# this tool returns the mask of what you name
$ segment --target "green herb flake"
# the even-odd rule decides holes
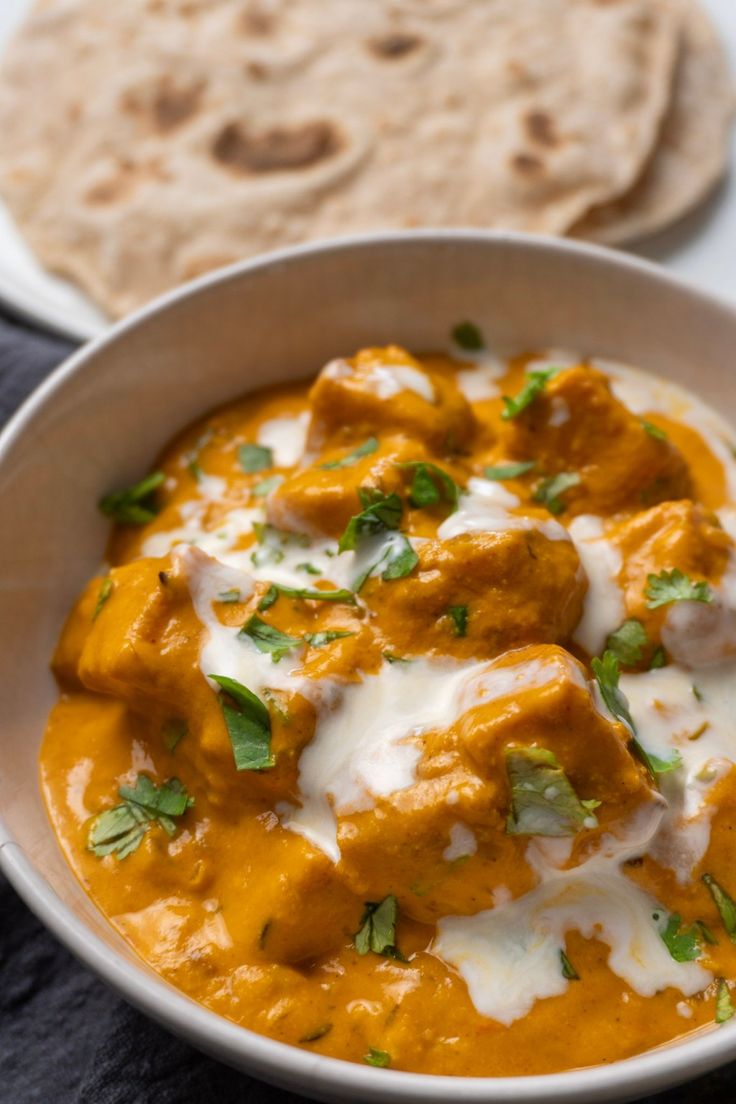
[[[536,461],[532,460],[489,467],[485,468],[484,474],[487,479],[494,481],[501,481],[514,479],[530,472],[536,467]]]
[[[661,669],[667,665],[667,658],[666,653],[663,647],[660,644],[655,650],[652,656],[649,666],[649,670]]]
[[[709,927],[702,920],[696,920],[694,926],[698,931],[702,942],[711,945],[717,945],[719,942]]]
[[[352,591],[346,589],[332,590],[324,590],[308,588],[294,588],[271,582],[268,589],[259,602],[257,608],[259,612],[263,612],[270,608],[281,595],[298,599],[342,603],[352,605],[356,605],[356,598]]]
[[[114,853],[120,860],[135,851],[152,824],[157,823],[172,837],[176,830],[175,818],[184,814],[194,803],[194,799],[188,796],[185,789],[178,779],[169,779],[159,787],[145,774],[139,773],[134,787],[121,786],[118,791],[122,803],[97,815],[90,824],[87,841],[87,848],[99,857]]]
[[[106,577],[102,581],[91,620],[96,620],[104,606],[112,594],[114,587],[113,581],[110,577]]]
[[[312,576],[322,576],[322,571],[310,563],[308,562],[301,562],[296,565],[296,569],[301,570]]]
[[[327,630],[314,633],[305,633],[303,640],[312,647],[322,647],[336,640],[346,638],[356,634],[352,631]]]
[[[404,535],[399,535],[398,539],[394,538],[388,543],[388,549],[384,560],[387,564],[381,576],[383,580],[389,581],[405,577],[410,574],[419,563],[419,558],[408,539]]]
[[[717,881],[709,873],[702,875],[702,880],[709,890],[719,913],[725,929],[732,942],[736,943],[736,903],[727,891],[721,887]]]
[[[265,622],[254,613],[240,630],[237,636],[249,638],[261,653],[270,653],[272,661],[276,664],[287,653],[302,644],[301,638],[290,636]]]
[[[278,474],[274,474],[256,484],[252,489],[253,495],[259,497],[265,497],[282,484],[284,480],[282,475]]]
[[[660,924],[659,933],[672,958],[679,963],[694,961],[700,957],[701,951],[700,932],[695,925],[689,928],[682,928],[681,916],[676,913],[669,915],[665,925],[661,926],[663,915],[656,911],[652,917]]]
[[[623,622],[617,630],[609,635],[606,644],[607,650],[613,653],[620,664],[629,667],[634,667],[639,663],[642,657],[643,649],[648,645],[648,636],[644,625],[636,619],[630,619]]]
[[[178,744],[188,734],[188,728],[187,724],[183,719],[173,718],[166,721],[162,727],[161,735],[164,745],[169,752],[173,754]]]
[[[702,692],[697,685],[693,683],[691,688],[694,698],[701,704],[704,700],[704,696]]]
[[[216,682],[225,693],[220,695],[220,704],[233,751],[236,769],[260,771],[274,767],[275,759],[271,751],[271,723],[268,709],[261,700],[246,687],[237,681],[228,677],[211,674],[210,678]]]
[[[187,464],[187,470],[194,480],[198,483],[202,480],[204,474],[200,465],[196,458],[191,458]]]
[[[217,593],[217,600],[224,604],[233,604],[241,602],[241,591],[237,588],[233,588],[228,590]]]
[[[521,389],[515,397],[502,396],[505,408],[502,413],[502,419],[507,420],[515,418],[524,410],[531,405],[553,377],[563,370],[562,367],[551,367],[544,369],[534,370],[527,373],[527,380]]]
[[[680,570],[676,568],[671,571],[664,570],[657,575],[651,574],[647,575],[647,585],[645,589],[645,595],[648,600],[647,605],[649,609],[655,609],[678,601],[694,601],[709,603],[713,601],[713,595],[709,584],[705,581],[694,582]]]
[[[396,464],[399,468],[413,471],[413,477],[409,495],[410,504],[416,508],[424,508],[438,505],[443,497],[454,511],[457,509],[460,489],[450,475],[438,466],[430,462],[420,461],[412,461]]]
[[[506,832],[511,835],[563,837],[574,835],[583,828],[596,828],[598,823],[593,811],[600,802],[580,800],[553,753],[543,748],[533,747],[510,747],[505,750],[506,765],[511,791],[511,810],[507,819]]]
[[[574,487],[581,483],[581,476],[576,473],[561,472],[541,480],[534,489],[532,497],[534,501],[544,504],[550,512],[556,516],[565,511],[566,505],[562,500],[561,496]]]
[[[560,949],[560,956],[561,972],[564,978],[571,980],[580,980],[580,977],[564,950],[565,949]]]
[[[724,978],[717,979],[716,999],[715,1022],[719,1024],[725,1023],[734,1016],[735,1010],[730,995],[728,984]]]
[[[391,1055],[387,1052],[370,1046],[368,1051],[364,1056],[364,1060],[368,1065],[379,1068],[389,1068],[391,1061]]]
[[[640,421],[641,426],[649,436],[658,441],[666,441],[668,437],[667,433],[661,428],[647,420],[642,418]]]
[[[241,468],[248,474],[258,473],[274,466],[273,452],[270,448],[254,444],[244,444],[238,448],[237,455]]]
[[[632,749],[653,776],[668,773],[677,769],[683,764],[679,751],[675,750],[669,759],[663,759],[645,749],[637,739],[636,728],[630,713],[627,699],[619,687],[620,673],[619,660],[612,650],[606,650],[602,658],[595,658],[590,662],[603,700],[612,715],[629,729],[632,739]]]
[[[465,637],[467,633],[469,611],[467,605],[450,606],[447,614],[452,623],[453,629],[453,634],[457,637]]]
[[[154,493],[165,481],[165,473],[156,470],[131,487],[104,496],[99,503],[99,509],[107,517],[120,524],[144,525],[153,520],[159,511],[152,500]]]
[[[367,456],[376,452],[379,447],[379,442],[375,437],[371,437],[351,452],[339,459],[328,462],[320,465],[320,470],[335,470],[353,466],[358,463]]]
[[[465,351],[476,352],[483,350],[485,347],[485,342],[481,331],[475,323],[466,320],[455,325],[451,332],[451,336],[456,345]]]
[[[397,494],[393,493],[387,495],[378,488],[360,488],[358,493],[363,510],[351,518],[339,542],[338,549],[339,553],[355,549],[363,538],[389,530],[398,530],[403,510],[401,500]]]
[[[406,961],[397,948],[395,930],[398,911],[396,896],[389,895],[380,902],[366,902],[359,930],[354,937],[354,944],[359,954],[364,955],[370,952],[404,961]]]

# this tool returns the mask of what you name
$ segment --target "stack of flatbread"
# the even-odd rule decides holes
[[[376,229],[458,225],[574,235],[606,243],[621,243],[661,228],[701,201],[724,171],[732,112],[731,78],[717,36],[696,0],[122,0],[39,0],[4,58],[0,72],[0,191],[37,256],[48,268],[73,278],[111,315],[122,315],[169,287],[217,266],[283,245],[326,236]]]

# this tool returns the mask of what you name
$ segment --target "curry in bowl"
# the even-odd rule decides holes
[[[267,389],[218,410],[181,434],[140,484],[105,496],[100,507],[115,523],[103,571],[86,586],[67,622],[53,662],[61,693],[48,724],[40,761],[44,793],[63,851],[88,893],[145,961],[189,996],[234,1022],[290,1044],[377,1067],[473,1077],[545,1073],[624,1058],[732,1016],[736,968],[736,888],[731,843],[736,821],[736,464],[723,423],[692,395],[634,369],[557,352],[500,359],[486,350],[478,327],[465,322],[454,329],[450,354],[415,357],[398,346],[366,349],[325,366],[313,384]]]

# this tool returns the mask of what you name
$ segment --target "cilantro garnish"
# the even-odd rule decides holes
[[[164,745],[169,752],[173,754],[179,742],[187,735],[188,727],[184,720],[176,718],[171,718],[163,724],[161,733]]]
[[[484,473],[486,478],[493,481],[501,481],[513,479],[532,471],[536,466],[536,461],[524,461],[491,467],[486,467]]]
[[[139,773],[134,787],[122,786],[117,790],[122,800],[120,804],[97,815],[90,824],[87,841],[87,848],[99,857],[114,853],[121,860],[137,849],[150,826],[156,822],[172,837],[176,830],[175,818],[184,814],[194,803],[178,779],[169,779],[159,787],[145,774]]]
[[[378,488],[359,488],[358,493],[363,510],[351,518],[339,542],[338,549],[339,553],[356,548],[361,539],[386,530],[398,530],[403,510],[401,500],[397,494],[393,493],[387,495]]]
[[[468,617],[468,609],[467,605],[459,605],[449,607],[448,614],[453,626],[453,632],[456,637],[464,637],[467,635]]]
[[[662,428],[657,426],[645,419],[641,418],[640,423],[645,432],[654,439],[660,441],[666,441],[668,437],[667,433]]]
[[[457,508],[460,489],[447,472],[431,462],[419,461],[398,463],[396,467],[407,470],[413,470],[414,474],[409,494],[409,502],[416,508],[423,508],[439,504],[443,496],[449,504],[454,512]]]
[[[104,496],[99,503],[99,508],[102,513],[117,523],[143,525],[154,519],[158,511],[152,499],[155,491],[165,480],[165,473],[156,470],[139,482],[128,488]]]
[[[322,647],[338,639],[349,637],[356,634],[352,631],[327,630],[314,633],[305,633],[303,640],[312,647]]]
[[[564,950],[565,949],[560,948],[560,956],[561,970],[563,977],[569,980],[580,980],[580,977]]]
[[[724,978],[719,978],[717,983],[715,1021],[718,1025],[726,1022],[733,1017],[736,1011],[731,1000],[728,984]]]
[[[727,891],[723,889],[715,879],[707,873],[702,876],[702,880],[709,890],[717,908],[726,931],[732,942],[736,943],[736,903]]]
[[[664,570],[657,575],[651,574],[647,575],[647,585],[645,589],[645,595],[648,600],[647,605],[650,610],[675,602],[688,600],[709,603],[713,601],[713,596],[709,584],[705,581],[694,582],[679,569],[675,568],[671,571]]]
[[[560,497],[566,492],[581,483],[581,477],[576,473],[561,472],[544,479],[536,485],[532,497],[534,501],[544,504],[553,515],[560,515],[567,507]]]
[[[111,595],[114,587],[113,581],[109,576],[102,580],[92,617],[92,621],[96,620],[105,604]]]
[[[243,470],[248,474],[257,473],[273,467],[274,463],[273,453],[270,448],[254,444],[244,444],[238,448],[238,460]]]
[[[370,1046],[368,1051],[364,1056],[364,1061],[371,1066],[379,1068],[386,1068],[390,1067],[391,1057],[388,1052]]]
[[[233,588],[228,590],[217,593],[217,600],[224,604],[231,604],[240,602],[241,598],[240,590],[237,588]]]
[[[547,383],[562,370],[562,367],[550,367],[545,369],[534,370],[527,373],[527,379],[522,388],[515,397],[502,396],[505,407],[501,417],[505,420],[509,420],[517,416],[530,405],[545,388]]]
[[[396,896],[389,895],[380,902],[366,902],[359,930],[354,937],[354,944],[359,954],[364,955],[369,952],[406,961],[396,947],[395,929],[398,911]]]
[[[355,595],[348,589],[324,590],[308,588],[294,588],[271,582],[268,589],[258,604],[258,611],[263,612],[270,608],[278,599],[281,595],[305,600],[326,601],[356,605]]]
[[[379,442],[375,437],[371,437],[351,452],[340,459],[328,462],[320,465],[320,470],[334,470],[353,466],[365,457],[374,453],[379,448]]]
[[[611,714],[628,728],[631,734],[633,750],[653,776],[670,772],[681,767],[682,761],[679,751],[674,750],[670,759],[664,760],[652,753],[646,751],[637,739],[636,728],[630,713],[627,699],[619,687],[620,671],[618,657],[610,650],[606,650],[602,658],[595,658],[590,662],[602,697]]]
[[[645,628],[641,622],[635,619],[628,619],[620,627],[609,635],[606,644],[606,649],[614,654],[619,663],[629,667],[634,667],[641,661],[643,649],[648,645],[648,636]]]
[[[332,1029],[333,1025],[330,1023],[326,1023],[321,1025],[298,1040],[300,1044],[305,1044],[315,1042],[325,1037]]]
[[[680,914],[675,913],[669,915],[665,927],[660,929],[660,935],[672,958],[678,962],[686,962],[693,961],[700,957],[701,953],[700,933],[697,927],[683,928]],[[664,916],[656,911],[652,918],[660,923]]]
[[[220,697],[220,704],[231,744],[237,770],[263,770],[274,766],[275,759],[271,752],[271,725],[269,711],[262,701],[245,686],[232,678],[211,674],[210,678],[218,684],[224,692]]]
[[[485,349],[485,342],[482,334],[478,326],[472,322],[466,320],[455,325],[451,332],[451,336],[454,342],[463,350],[476,352]]]
[[[256,484],[252,489],[253,495],[259,497],[265,497],[283,483],[283,476],[279,474],[274,474]]]
[[[660,644],[655,650],[653,654],[649,665],[649,669],[652,670],[663,668],[667,663],[667,658],[666,653],[663,647]]]
[[[296,569],[302,570],[307,574],[314,576],[318,576],[322,575],[322,571],[310,563],[308,562],[301,562],[296,565]]]
[[[580,801],[554,754],[547,749],[536,747],[510,747],[505,750],[506,765],[511,789],[511,810],[507,819],[506,832],[511,835],[533,835],[559,837],[574,835],[583,828],[595,828],[598,823],[593,811],[600,803],[594,800]]]
[[[287,653],[302,643],[300,638],[290,636],[264,621],[254,613],[243,626],[238,634],[239,637],[248,637],[261,653],[270,653],[272,661],[276,664]]]

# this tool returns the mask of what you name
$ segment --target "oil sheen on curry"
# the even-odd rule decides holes
[[[105,566],[83,591],[66,625],[53,662],[61,692],[46,733],[40,764],[48,809],[66,855],[87,892],[143,959],[181,991],[236,1023],[290,1044],[377,1067],[469,1076],[537,1074],[620,1059],[731,1018],[736,980],[736,770],[736,467],[726,429],[696,398],[635,369],[552,351],[503,360],[488,352],[475,325],[457,326],[448,354],[416,357],[400,347],[370,348],[326,365],[312,384],[266,389],[216,411],[178,436],[138,485],[109,494],[99,506],[115,522]]]

